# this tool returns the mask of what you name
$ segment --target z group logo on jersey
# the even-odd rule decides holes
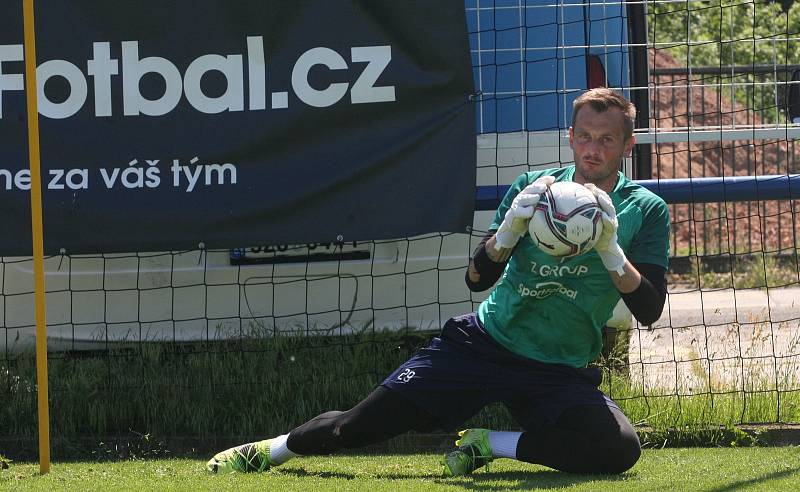
[[[543,277],[581,276],[588,273],[588,267],[585,265],[575,265],[571,266],[565,265],[561,266],[557,265],[553,266],[545,264],[539,265],[535,261],[531,261],[530,271]]]
[[[520,296],[525,297],[530,297],[540,299],[546,298],[554,294],[561,294],[573,300],[577,298],[577,291],[566,287],[562,284],[558,282],[542,282],[536,284],[533,288],[529,288],[522,283],[519,284],[517,291]]]

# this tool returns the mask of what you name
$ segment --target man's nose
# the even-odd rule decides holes
[[[586,145],[587,152],[591,153],[592,154],[599,154],[601,148],[600,141],[596,139],[589,139],[588,143]]]

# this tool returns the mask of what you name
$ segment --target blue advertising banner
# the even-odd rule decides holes
[[[437,231],[463,231],[471,224],[475,197],[475,160],[474,109],[468,97],[473,91],[463,0],[322,0],[202,0],[161,2],[134,0],[36,1],[38,106],[40,120],[46,254],[194,249],[201,243],[209,249],[251,245],[343,241],[397,238]],[[2,2],[0,12],[0,255],[30,255],[31,241],[21,2]]]

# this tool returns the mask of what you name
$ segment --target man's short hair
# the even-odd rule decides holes
[[[603,112],[612,107],[618,107],[625,117],[625,134],[626,138],[630,137],[633,133],[636,114],[636,108],[629,100],[622,95],[608,88],[601,87],[601,88],[590,89],[577,98],[573,103],[572,126],[574,127],[578,111],[588,103],[596,112]]]

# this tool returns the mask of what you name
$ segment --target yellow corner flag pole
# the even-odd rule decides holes
[[[36,340],[37,385],[40,474],[48,473],[50,468],[50,447],[48,393],[47,338],[43,248],[43,231],[41,178],[36,73],[36,56],[33,0],[23,0],[25,73],[28,126],[29,158],[31,182],[31,203],[35,296]]]

